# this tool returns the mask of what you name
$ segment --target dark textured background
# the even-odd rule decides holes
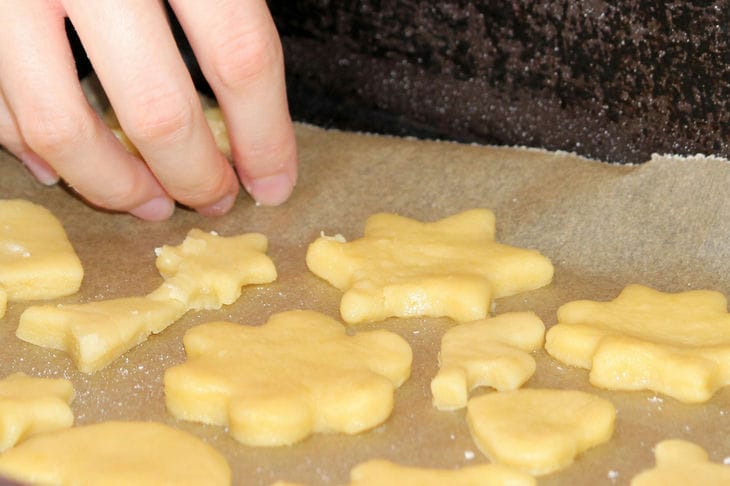
[[[546,0],[540,2],[377,0],[331,2],[327,0],[271,0],[269,4],[282,37],[286,59],[290,104],[294,119],[331,127],[488,143],[524,145],[573,151],[586,156],[621,162],[644,162],[652,152],[685,154],[704,153],[730,157],[730,43],[727,30],[730,22],[729,1],[664,2],[631,0],[605,1]]]

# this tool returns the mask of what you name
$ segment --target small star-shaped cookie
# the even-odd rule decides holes
[[[58,219],[49,211],[43,207],[25,200],[14,199],[12,200],[0,200],[0,318],[4,315],[7,301],[42,299],[49,299],[72,294],[79,290],[83,276],[83,267]]]
[[[484,318],[488,315],[491,299],[508,296],[547,285],[552,280],[553,268],[548,259],[536,251],[511,247],[494,241],[495,219],[491,210],[474,209],[431,223],[425,223],[392,214],[377,214],[368,218],[363,238],[347,243],[342,236],[319,238],[309,246],[306,261],[310,271],[344,292],[340,308],[343,319],[350,324],[384,319],[388,317],[429,316],[446,316],[462,322]]]
[[[165,397],[168,410],[177,418],[227,426],[234,438],[247,445],[272,446],[292,444],[302,440],[314,432],[341,432],[353,434],[375,427],[387,419],[392,410],[394,390],[409,377],[412,354],[409,345],[398,335],[385,331],[364,332],[348,337],[344,326],[333,319],[313,311],[291,311],[273,315],[265,325],[254,327],[225,322],[208,323],[190,329],[183,338],[188,362],[167,369],[164,376]]]
[[[9,450],[0,456],[0,476],[28,484],[98,485],[105,484],[145,486],[172,485],[181,486],[187,485],[226,486],[231,485],[231,472],[225,458],[211,446],[189,433],[156,422],[103,422],[40,435],[34,437]]]
[[[647,389],[668,395],[684,402],[703,402],[709,400],[717,389],[730,383],[730,315],[727,311],[727,300],[721,293],[707,290],[690,291],[678,293],[664,293],[641,285],[629,285],[611,302],[575,301],[561,306],[558,311],[558,324],[550,329],[546,337],[546,350],[555,358],[568,364],[590,369],[590,381],[593,385],[608,389],[636,390]]]
[[[480,386],[490,386],[499,391],[513,390],[519,388],[533,375],[536,368],[535,360],[529,353],[543,346],[545,328],[543,323],[537,315],[531,312],[512,312],[495,317],[454,326],[446,332],[442,338],[439,358],[440,370],[431,383],[434,406],[441,410],[455,410],[466,406],[469,391]]]
[[[72,385],[68,380],[60,379],[39,378],[28,376],[23,373],[14,373],[0,380],[0,451],[4,451],[30,436],[54,431],[70,427],[73,423],[74,417],[69,405],[73,401],[75,393]]]
[[[472,435],[478,447],[491,461],[514,467],[535,475],[544,475],[569,466],[577,455],[586,450],[609,440],[613,432],[616,412],[614,406],[608,401],[587,393],[573,390],[531,389],[519,390],[486,394],[469,400],[467,411],[467,418]]]
[[[64,351],[69,354],[82,372],[92,373],[104,367],[130,349],[146,340],[151,333],[160,333],[189,310],[215,309],[235,301],[240,296],[243,285],[268,283],[276,279],[276,270],[272,261],[265,253],[267,245],[266,237],[257,233],[226,237],[193,229],[182,243],[175,247],[165,246],[158,250],[156,265],[166,280],[159,288],[146,296],[115,299],[80,304],[30,307],[22,313],[16,334],[18,338],[37,345]]]
[[[632,479],[631,486],[670,486],[705,485],[726,486],[730,485],[730,469],[727,465],[710,462],[704,449],[694,443],[677,439],[663,440],[655,446],[654,452],[656,460],[656,467],[641,473]]]

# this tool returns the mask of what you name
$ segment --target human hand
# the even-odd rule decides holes
[[[220,215],[230,210],[240,187],[233,169],[215,145],[191,78],[178,50],[161,3],[148,0],[4,0],[0,8],[0,143],[17,156],[40,181],[50,185],[61,177],[91,204],[107,209],[125,211],[147,220],[162,220],[172,215],[175,200],[205,215]],[[287,199],[296,180],[296,145],[286,100],[283,62],[280,41],[264,0],[173,0],[169,1],[190,42],[202,70],[221,107],[228,130],[235,167],[246,190],[261,204],[276,205]],[[143,157],[128,153],[87,102],[78,80],[64,27],[66,15],[73,24],[120,123]]]

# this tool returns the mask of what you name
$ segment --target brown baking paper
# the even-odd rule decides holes
[[[474,207],[490,208],[497,214],[497,239],[507,244],[537,249],[553,260],[556,278],[547,288],[496,301],[496,312],[533,309],[551,327],[559,305],[574,299],[612,300],[627,283],[641,283],[666,291],[711,288],[730,295],[730,166],[726,161],[701,157],[686,159],[657,157],[639,167],[610,165],[567,154],[528,149],[474,146],[355,134],[298,126],[300,178],[292,198],[280,208],[258,207],[242,193],[232,213],[214,220],[180,208],[168,222],[152,223],[91,209],[61,186],[41,187],[10,155],[0,153],[0,197],[28,199],[46,206],[61,220],[87,272],[79,294],[52,302],[79,302],[146,294],[162,282],[154,266],[154,247],[181,242],[190,228],[218,231],[223,236],[255,231],[267,235],[280,278],[271,285],[245,288],[239,301],[218,311],[193,312],[90,377],[77,371],[66,355],[19,341],[14,335],[20,314],[31,303],[12,303],[0,325],[0,377],[19,370],[35,376],[66,377],[72,381],[78,394],[72,408],[78,425],[107,420],[157,420],[186,430],[208,441],[228,458],[237,484],[265,485],[280,479],[312,484],[344,484],[353,465],[377,457],[409,465],[454,468],[488,461],[472,442],[463,411],[439,412],[431,404],[429,382],[436,372],[440,337],[454,322],[437,318],[397,319],[354,327],[358,330],[382,328],[397,332],[411,344],[414,354],[412,377],[395,393],[395,407],[389,420],[375,429],[358,435],[317,435],[291,447],[256,448],[239,445],[220,427],[177,421],[165,412],[162,381],[163,369],[183,361],[182,335],[194,325],[213,320],[229,320],[245,325],[261,325],[273,312],[310,308],[337,318],[340,292],[308,272],[304,262],[307,245],[323,232],[353,238],[361,236],[366,216],[381,211],[432,221]],[[540,479],[539,484],[627,484],[634,474],[653,465],[652,446],[660,440],[675,437],[694,441],[707,449],[713,461],[722,462],[730,453],[730,390],[722,389],[705,405],[688,405],[651,392],[608,392],[590,386],[587,371],[562,365],[540,350],[536,375],[525,386],[581,389],[611,400],[619,410],[613,440],[582,454],[570,468]]]

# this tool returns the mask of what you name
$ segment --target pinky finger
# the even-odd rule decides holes
[[[3,95],[0,92],[0,144],[17,157],[31,174],[40,182],[45,185],[54,185],[59,181],[59,177],[56,171],[43,159],[31,150],[24,141],[19,131],[15,120],[9,109]]]

